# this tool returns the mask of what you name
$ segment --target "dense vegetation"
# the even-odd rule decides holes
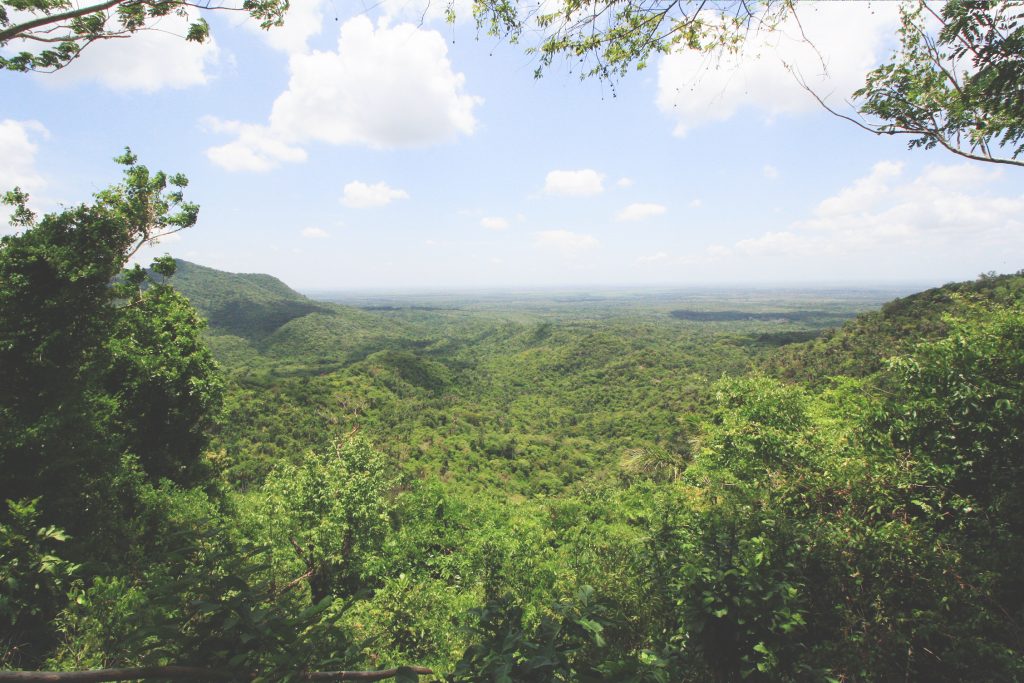
[[[1024,677],[1024,464],[1020,459],[1024,409],[1024,275],[988,276],[896,300],[828,332],[820,326],[864,306],[823,294],[802,303],[664,296],[645,308],[633,294],[617,300],[554,298],[527,306],[371,303],[366,310],[307,299],[269,276],[232,275],[169,259],[121,272],[129,255],[155,227],[194,222],[193,208],[128,154],[126,180],[87,204],[34,220],[21,196],[12,196],[23,231],[0,241],[0,462],[5,505],[0,514],[0,664],[4,668],[77,669],[125,665],[188,664],[226,671],[239,680],[284,680],[306,670],[423,664],[448,681],[1012,680]]]

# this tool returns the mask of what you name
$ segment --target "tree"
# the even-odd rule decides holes
[[[151,172],[129,151],[116,160],[125,166],[123,182],[97,194],[94,204],[74,207],[36,219],[27,206],[27,196],[18,190],[6,194],[5,201],[16,208],[12,222],[24,231],[0,238],[0,386],[5,387],[0,397],[0,499],[44,496],[41,508],[45,516],[73,531],[82,528],[86,510],[95,511],[103,497],[101,485],[127,452],[138,456],[152,478],[166,476],[180,481],[191,474],[203,448],[203,425],[218,404],[220,384],[212,358],[199,337],[203,325],[189,305],[164,284],[153,282],[141,267],[127,272],[117,280],[127,262],[143,246],[196,223],[198,207],[182,198],[186,178]],[[165,277],[173,272],[173,260],[158,259],[154,270]]]
[[[308,585],[314,603],[330,596],[347,597],[355,593],[361,584],[360,567],[378,548],[388,529],[388,513],[392,507],[393,489],[397,482],[384,454],[376,451],[365,438],[353,437],[327,449],[307,454],[300,464],[280,463],[268,477],[262,491],[262,498],[253,511],[254,536],[263,536],[279,551],[276,559],[288,569],[287,579],[297,576]]]
[[[206,324],[186,298],[166,282],[174,274],[175,262],[168,256],[156,260],[149,271],[137,266],[123,275],[122,280],[114,290],[121,300],[108,345],[108,364],[103,369],[104,388],[107,395],[115,397],[118,408],[115,417],[116,429],[123,439],[122,449],[137,455],[144,470],[154,481],[166,477],[179,483],[192,483],[205,474],[199,459],[207,443],[208,431],[222,401],[222,383],[219,371],[200,333]]]
[[[246,13],[258,21],[263,29],[281,25],[290,0],[244,0],[239,4],[222,4],[208,0],[103,0],[83,7],[70,0],[0,0],[0,49],[14,42],[42,47],[38,52],[23,50],[11,57],[0,56],[0,68],[19,72],[34,71],[51,72],[62,68],[78,57],[87,46],[97,41],[129,37],[139,31],[154,30],[160,19],[171,15],[182,17],[191,22],[184,39],[195,42],[205,42],[210,36],[209,24],[202,18],[191,17],[190,10],[220,10]]]

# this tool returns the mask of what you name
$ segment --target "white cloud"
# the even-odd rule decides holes
[[[351,208],[368,208],[385,206],[396,200],[409,198],[409,194],[404,190],[393,188],[383,182],[379,182],[372,185],[359,181],[352,181],[344,186],[343,195],[341,202]]]
[[[301,233],[304,238],[317,239],[327,238],[329,234],[326,230],[316,227],[307,227],[302,230]]]
[[[207,131],[222,133],[234,133],[238,139],[224,145],[207,149],[206,155],[215,164],[229,171],[252,171],[261,172],[270,170],[282,162],[298,163],[306,160],[307,154],[304,149],[287,143],[275,137],[273,132],[266,127],[234,121],[225,121],[207,115],[201,122]]]
[[[653,203],[633,203],[626,207],[616,215],[616,220],[621,221],[639,221],[666,213],[667,209],[664,205]]]
[[[423,30],[411,24],[374,28],[367,17],[355,17],[341,26],[337,52],[318,52],[292,56],[289,89],[274,102],[270,126],[312,139],[335,144],[358,144],[376,148],[415,147],[435,144],[473,133],[477,124],[473,110],[482,100],[464,93],[465,76],[452,71],[444,38],[438,32]]]
[[[236,141],[221,148],[220,156],[244,160],[249,149],[249,167],[273,166],[286,161],[301,161],[298,155],[274,156],[256,147],[270,139],[287,148],[316,141],[334,145],[357,145],[380,149],[424,147],[450,141],[461,135],[472,135],[478,124],[473,110],[483,102],[481,98],[465,93],[465,75],[453,71],[444,38],[437,32],[404,23],[390,28],[383,22],[376,27],[364,16],[356,16],[340,26],[337,51],[293,52],[289,59],[290,78],[287,90],[276,98],[267,125],[249,127],[242,123]],[[246,168],[245,163],[236,163],[234,170]]]
[[[903,174],[903,164],[894,162],[884,161],[875,164],[870,175],[858,179],[851,185],[843,189],[836,195],[823,200],[817,208],[816,213],[821,216],[845,214],[870,207],[885,199],[892,182]]]
[[[820,109],[813,97],[802,88],[787,67],[791,68],[824,98],[834,93],[841,100],[863,85],[864,77],[887,53],[898,23],[899,3],[857,3],[823,2],[796,5],[798,19],[790,17],[776,30],[752,34],[739,54],[723,56],[720,60],[689,50],[673,53],[659,60],[657,106],[676,123],[675,135],[685,135],[690,128],[710,122],[726,120],[745,107],[764,112],[767,118]]]
[[[509,222],[505,219],[500,217],[483,217],[480,222],[481,226],[490,230],[500,231],[505,229],[509,226]]]
[[[694,198],[689,202],[688,206],[691,208],[700,208],[704,202],[699,198]]]
[[[750,255],[782,254],[806,257],[814,256],[817,250],[823,250],[827,245],[825,240],[821,238],[808,238],[790,231],[767,232],[759,237],[739,241],[736,245],[736,249],[743,253]]]
[[[637,257],[637,263],[655,263],[667,261],[670,258],[668,252],[660,251],[652,255]]]
[[[564,253],[574,253],[589,250],[598,246],[599,242],[591,235],[562,230],[539,231],[535,235],[535,244],[540,247],[560,251]]]
[[[22,121],[3,119],[0,124],[0,194],[12,189],[16,186],[30,192],[43,186],[45,182],[35,166],[38,147],[34,139],[48,137],[48,131],[40,122],[32,120]]]
[[[604,175],[592,169],[583,169],[581,170],[554,170],[549,172],[546,177],[544,190],[547,194],[570,196],[589,196],[598,194],[604,191],[603,183]]]
[[[817,205],[811,217],[793,224],[784,230],[774,231],[736,243],[737,251],[754,256],[833,257],[845,260],[855,254],[910,253],[919,254],[936,249],[954,251],[1024,249],[1024,194],[1012,197],[994,195],[985,187],[1001,175],[998,170],[984,169],[969,163],[928,167],[914,178],[906,178],[902,164],[881,161],[866,175]]]
[[[766,178],[772,180],[779,178],[779,172],[777,168],[771,165],[765,164],[762,169],[762,175]]]
[[[75,85],[86,82],[97,82],[114,91],[140,91],[150,93],[166,88],[179,89],[206,84],[212,79],[207,70],[218,62],[220,54],[216,41],[212,38],[203,44],[184,40],[191,19],[171,14],[156,21],[152,26],[157,30],[143,30],[125,40],[114,39],[97,41],[90,45],[68,66],[54,73],[40,76],[40,82],[52,85]]]
[[[626,177],[622,177],[617,180],[616,185],[621,188],[628,188],[634,185],[634,181],[630,178]]]

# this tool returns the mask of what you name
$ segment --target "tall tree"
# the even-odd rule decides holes
[[[218,402],[220,384],[212,357],[200,340],[201,321],[187,303],[161,282],[145,287],[149,275],[139,267],[120,275],[127,261],[145,244],[195,223],[199,207],[185,201],[181,189],[188,183],[184,177],[151,172],[129,151],[116,160],[125,166],[124,181],[96,195],[96,201],[36,219],[27,206],[27,195],[16,190],[7,194],[4,201],[15,206],[14,223],[24,229],[21,233],[0,238],[0,386],[4,387],[0,400],[0,499],[44,496],[44,513],[73,530],[92,498],[101,495],[98,486],[127,452],[137,455],[152,477],[189,478],[203,446],[203,426]],[[159,258],[154,269],[165,277],[173,272],[173,260]]]

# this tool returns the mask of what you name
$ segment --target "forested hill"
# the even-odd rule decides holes
[[[229,273],[178,259],[176,272],[170,281],[173,287],[185,295],[208,321],[208,342],[219,360],[237,368],[265,369],[272,364],[280,371],[282,362],[302,366],[304,372],[309,365],[328,365],[360,358],[383,343],[408,334],[404,325],[352,307],[311,300],[269,274]]]
[[[944,318],[949,314],[961,313],[973,306],[1007,306],[1024,302],[1024,269],[1014,274],[1000,275],[984,274],[972,281],[951,283],[890,301],[876,311],[867,312],[809,342],[785,346],[764,358],[764,366],[773,374],[792,381],[819,382],[833,375],[866,376],[881,369],[884,359],[910,351],[918,343],[944,336],[950,328]]]
[[[327,308],[310,300],[271,275],[252,273],[229,273],[178,259],[172,283],[207,319],[214,330],[254,340],[266,337],[288,322],[314,312],[326,312]]]

